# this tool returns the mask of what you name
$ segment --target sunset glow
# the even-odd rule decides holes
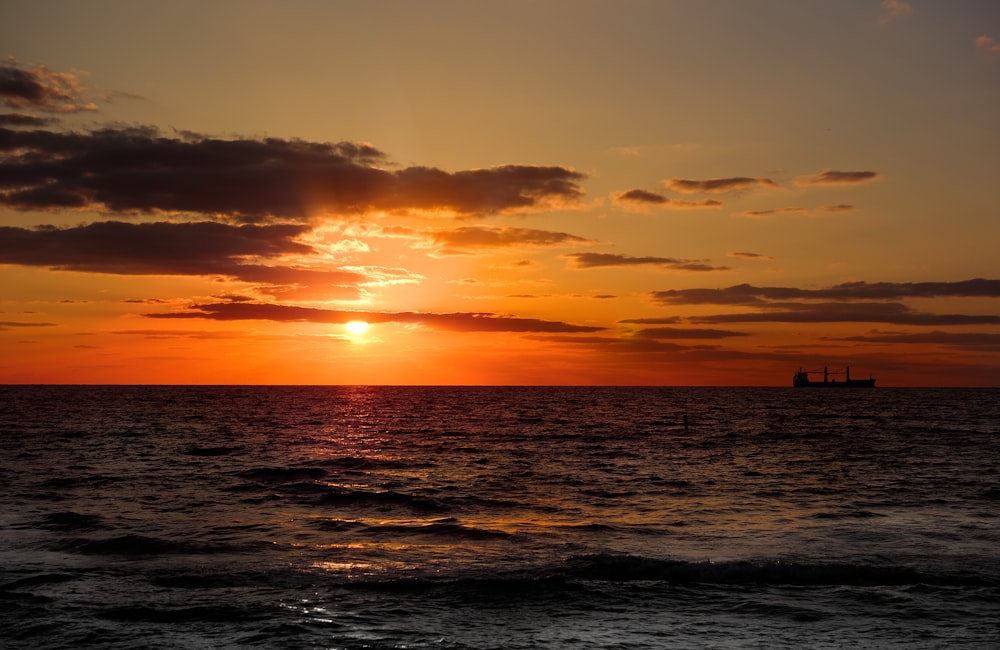
[[[994,3],[725,1],[719,2],[582,2],[272,3],[259,1],[142,5],[103,0],[89,3],[5,3],[0,19],[0,209],[0,383],[789,385],[796,368],[850,367],[887,385],[1000,386],[1000,229],[996,153],[1000,148],[1000,10]]]
[[[363,321],[353,320],[355,321],[349,321],[345,326],[348,331],[353,334],[357,335],[364,334],[367,330],[369,326],[367,322]]]

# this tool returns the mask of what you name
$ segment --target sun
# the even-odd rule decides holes
[[[369,326],[368,322],[355,320],[347,322],[345,326],[348,331],[352,334],[356,334],[357,335],[365,333]]]

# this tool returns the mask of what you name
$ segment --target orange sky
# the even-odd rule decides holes
[[[887,386],[999,386],[1000,378],[999,182],[1000,6],[991,1],[790,3],[783,0],[636,2],[248,2],[5,2],[0,14],[0,172],[0,383],[478,384],[788,385],[795,369],[844,368]]]

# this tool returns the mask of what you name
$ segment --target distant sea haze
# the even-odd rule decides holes
[[[6,648],[260,647],[265,648],[673,648],[763,647],[997,648],[1000,611],[1000,389],[596,388],[0,386],[0,645]]]

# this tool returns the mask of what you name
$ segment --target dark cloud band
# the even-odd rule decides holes
[[[535,332],[568,333],[602,331],[603,327],[575,325],[563,322],[499,315],[491,313],[466,313],[372,312],[332,310],[279,304],[243,302],[222,303],[193,305],[189,311],[145,314],[149,318],[170,319],[206,319],[224,321],[247,320],[265,320],[283,322],[307,322],[339,324],[360,320],[370,323],[398,323],[419,324],[443,330],[471,332]]]
[[[392,171],[384,168],[386,155],[368,144],[324,143],[277,139],[216,139],[188,133],[166,138],[152,128],[116,128],[83,133],[64,133],[45,130],[0,130],[0,205],[21,209],[46,210],[73,208],[99,209],[119,213],[189,213],[256,221],[268,218],[301,219],[324,214],[357,214],[373,211],[426,211],[465,215],[526,211],[553,204],[574,202],[583,196],[582,174],[563,167],[517,165],[449,172],[427,167],[413,167]]]

